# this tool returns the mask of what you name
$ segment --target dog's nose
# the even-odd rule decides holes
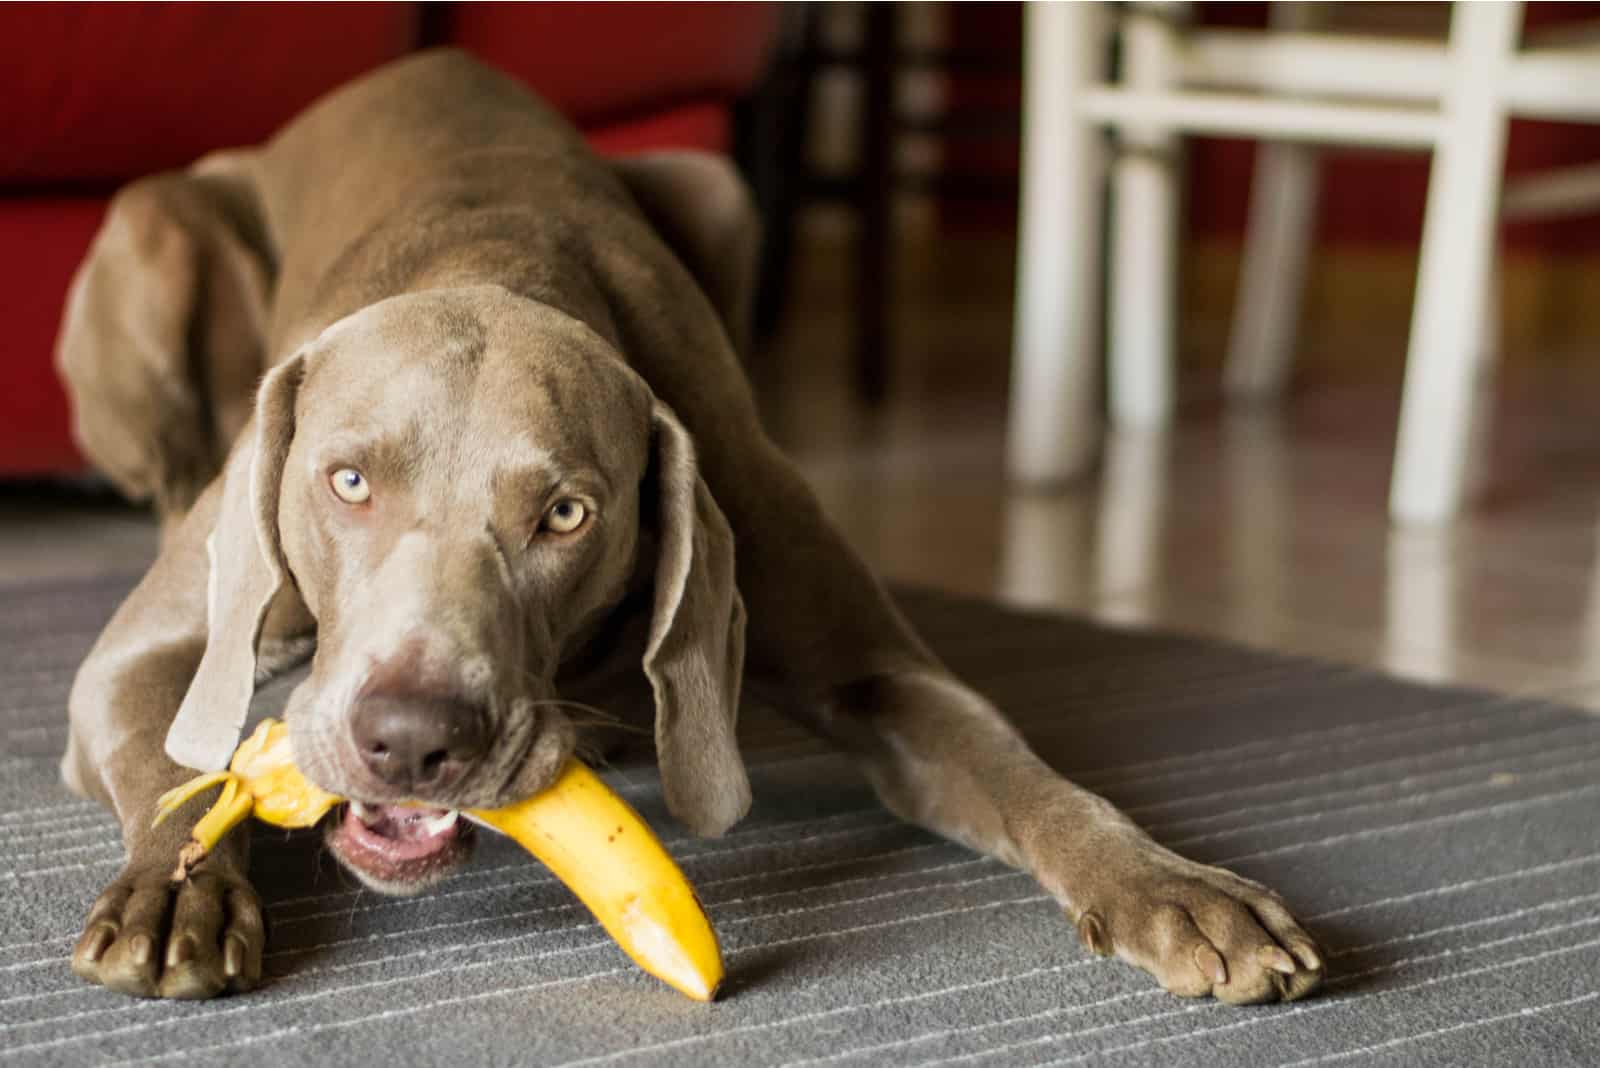
[[[479,709],[455,699],[373,694],[359,700],[352,721],[354,740],[367,767],[379,780],[393,787],[415,791],[437,791],[453,785],[486,752],[489,742],[485,718]]]

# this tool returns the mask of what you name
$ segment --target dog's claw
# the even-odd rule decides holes
[[[97,964],[116,936],[116,928],[112,923],[102,922],[91,927],[81,938],[73,956],[75,964]]]
[[[1215,986],[1223,985],[1229,980],[1225,961],[1211,945],[1202,944],[1195,947],[1194,954],[1195,963],[1205,977]]]
[[[1079,918],[1076,925],[1081,940],[1085,947],[1097,955],[1110,956],[1114,950],[1104,928],[1103,920],[1093,911],[1085,911]]]
[[[188,932],[177,935],[170,943],[166,957],[166,966],[171,969],[195,959],[196,947],[194,936]]]
[[[1258,956],[1263,964],[1274,971],[1286,975],[1294,975],[1297,970],[1296,962],[1282,949],[1276,946],[1264,946],[1258,951]]]
[[[224,973],[230,980],[239,977],[242,971],[247,948],[244,937],[234,932],[225,939],[224,950]]]
[[[1292,942],[1290,948],[1300,963],[1313,972],[1320,972],[1324,967],[1322,959],[1314,947],[1308,943],[1302,942]]]

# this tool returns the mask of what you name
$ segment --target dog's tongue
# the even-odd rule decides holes
[[[443,848],[457,833],[458,815],[456,811],[397,805],[364,805],[358,802],[351,802],[344,821],[344,830],[361,845],[392,859],[412,859],[426,856]]]

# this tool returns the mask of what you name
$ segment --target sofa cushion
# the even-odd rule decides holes
[[[66,182],[90,185],[114,184],[150,172],[182,166],[215,148],[260,142],[315,98],[350,78],[408,50],[416,40],[419,10],[412,4],[61,4],[0,5],[0,128],[0,187]]]
[[[776,4],[756,3],[659,4],[655,3],[564,4],[560,3],[509,4],[465,3],[439,6],[436,23],[431,19],[426,43],[459,45],[527,83],[564,113],[587,125],[622,118],[632,112],[699,97],[730,99],[752,88],[773,41],[779,15]]]
[[[634,116],[622,121],[584,127],[583,134],[593,149],[604,156],[623,156],[659,149],[697,149],[726,153],[731,147],[731,118],[729,108],[721,101],[697,101]]]
[[[0,200],[0,247],[7,251],[0,259],[0,291],[6,294],[7,319],[4,340],[0,347],[0,475],[32,475],[79,470],[83,464],[71,441],[68,403],[51,356],[69,281],[104,216],[107,204],[99,198],[34,197]]]

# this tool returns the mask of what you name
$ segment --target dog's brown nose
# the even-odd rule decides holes
[[[454,699],[372,694],[359,699],[352,720],[354,739],[365,764],[378,779],[393,787],[414,791],[437,791],[453,785],[486,751],[489,740],[484,716],[477,708]]]

